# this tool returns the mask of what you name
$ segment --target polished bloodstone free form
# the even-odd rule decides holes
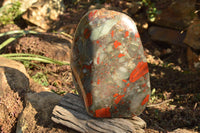
[[[90,11],[82,18],[76,30],[71,54],[71,66],[75,85],[78,91],[83,98],[87,112],[94,117],[130,117],[141,114],[145,108],[149,100],[151,91],[150,88],[149,72],[140,37],[134,22],[130,17],[122,13],[110,10],[102,9]]]

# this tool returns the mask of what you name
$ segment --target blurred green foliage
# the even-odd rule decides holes
[[[38,83],[44,86],[48,86],[49,84],[47,78],[45,74],[41,72],[37,72],[33,77],[32,75],[33,80]]]
[[[155,21],[157,15],[161,13],[161,11],[160,11],[156,8],[155,3],[150,0],[142,0],[142,4],[147,7],[147,14],[150,22],[151,20],[151,22]]]
[[[21,4],[20,2],[14,2],[16,3],[12,3],[5,5],[4,6],[0,8],[0,25],[5,25],[11,23],[13,23],[14,19],[16,19],[21,13],[20,9],[19,11]]]

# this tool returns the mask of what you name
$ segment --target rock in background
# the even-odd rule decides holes
[[[196,18],[197,19],[194,19],[192,24],[188,27],[187,34],[184,40],[185,43],[194,49],[199,50],[200,50],[200,19]]]
[[[162,12],[156,16],[156,20],[153,23],[163,26],[177,29],[181,30],[189,26],[194,17],[195,6],[196,0],[154,0],[156,3],[156,8]]]
[[[0,107],[0,127],[1,127],[0,131],[3,132],[9,132],[14,131],[14,127],[16,123],[16,121],[19,115],[23,109],[23,101],[25,93],[28,91],[29,87],[29,77],[23,65],[15,61],[14,61],[0,57]]]
[[[148,28],[148,32],[152,41],[156,42],[158,44],[162,47],[169,47],[173,49],[177,49],[178,48],[182,49],[188,52],[185,52],[185,56],[181,56],[186,58],[184,58],[180,59],[179,57],[178,61],[180,64],[183,60],[187,60],[188,66],[190,70],[195,71],[195,70],[200,68],[200,55],[193,50],[195,50],[199,51],[200,47],[200,41],[199,43],[200,37],[200,24],[200,20],[198,14],[194,11],[198,11],[197,4],[198,6],[198,1],[194,0],[165,0],[161,1],[157,0],[154,0],[157,11],[160,11],[160,15],[159,12],[155,17],[155,21],[152,22],[150,27]],[[161,55],[160,51],[157,55]]]
[[[65,7],[63,3],[63,0],[47,0],[49,1],[43,0],[38,0],[38,2],[34,3],[23,15],[22,17],[29,22],[45,30],[51,29],[54,24],[55,21],[58,20],[59,15],[63,14]]]
[[[4,0],[3,4],[2,5],[4,6],[9,5],[9,4],[18,2],[20,3],[20,7],[19,9],[22,15],[23,12],[22,18],[29,22],[41,28],[45,31],[46,31],[50,29],[55,25],[55,21],[57,21],[60,15],[63,14],[63,13],[65,9],[65,4],[64,6],[63,0],[25,0]],[[5,7],[7,8],[11,7],[9,6]]]
[[[39,1],[37,0],[4,0],[3,5],[2,3],[3,6],[7,5],[11,3],[20,2],[21,3],[20,10],[22,13],[26,11],[26,10],[32,6],[32,4],[33,4]]]
[[[21,53],[29,53],[33,54],[42,55],[53,59],[63,61],[67,61],[67,63],[70,59],[70,50],[71,40],[63,36],[58,34],[48,33],[40,33],[42,34],[34,35],[28,35],[20,38],[16,41],[10,45],[7,46],[5,50],[6,53],[14,53],[12,52]]]
[[[196,51],[200,51],[200,20],[199,18],[195,18],[193,21],[193,22],[188,28],[186,36],[184,40],[184,43],[188,45],[187,52],[187,58],[189,67],[191,70],[195,71],[195,69],[200,69],[200,56],[199,52]]]
[[[41,92],[39,93],[28,93],[26,99],[26,106],[19,118],[18,120],[16,133],[27,132],[53,132],[51,133],[56,132],[62,133],[66,132],[63,128],[52,121],[51,120],[52,111],[55,105],[60,101],[61,98],[62,97],[54,93],[48,92]]]
[[[163,27],[155,26],[151,26],[148,31],[150,36],[152,37],[150,38],[154,41],[164,42],[165,43],[171,45],[183,45],[182,42],[183,44],[183,40],[185,36],[185,33],[181,33],[180,31],[176,30]]]
[[[61,96],[51,92],[46,91],[40,86],[35,84],[33,85],[29,85],[31,80],[24,67],[21,63],[1,57],[0,58],[0,132],[15,132],[17,127],[17,133],[22,132],[68,132],[63,127],[58,125],[51,120],[52,111],[54,107],[59,101],[61,98]],[[34,89],[33,88],[29,88],[30,86],[35,87],[39,87]],[[39,93],[32,92],[36,91]]]

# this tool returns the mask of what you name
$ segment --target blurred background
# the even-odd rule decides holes
[[[103,8],[114,10],[125,13],[135,21],[143,44],[146,57],[149,65],[152,94],[150,101],[147,108],[140,117],[144,119],[147,123],[147,127],[146,132],[173,132],[177,131],[184,132],[200,132],[200,0],[0,0],[0,57],[7,53],[9,59],[17,60],[24,64],[28,73],[33,80],[41,86],[61,96],[70,92],[77,93],[73,84],[69,65],[66,65],[70,58],[70,48],[77,25],[84,14],[89,10]],[[46,62],[37,62],[33,57],[25,58],[15,58],[23,56],[19,53],[39,55],[50,58],[54,60],[59,60],[62,65],[58,65],[59,63],[54,62],[50,64]],[[37,90],[39,87],[34,84],[32,90]],[[17,53],[18,55],[13,56],[12,53]]]

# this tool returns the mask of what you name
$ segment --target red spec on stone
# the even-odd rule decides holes
[[[130,17],[122,13],[110,10],[102,9],[90,11],[83,16],[77,28],[72,46],[71,57],[71,66],[76,87],[76,88],[83,98],[88,114],[95,117],[116,117],[132,117],[141,114],[148,102],[151,94],[150,85],[148,65],[144,53],[143,48],[138,31],[134,22]]]

